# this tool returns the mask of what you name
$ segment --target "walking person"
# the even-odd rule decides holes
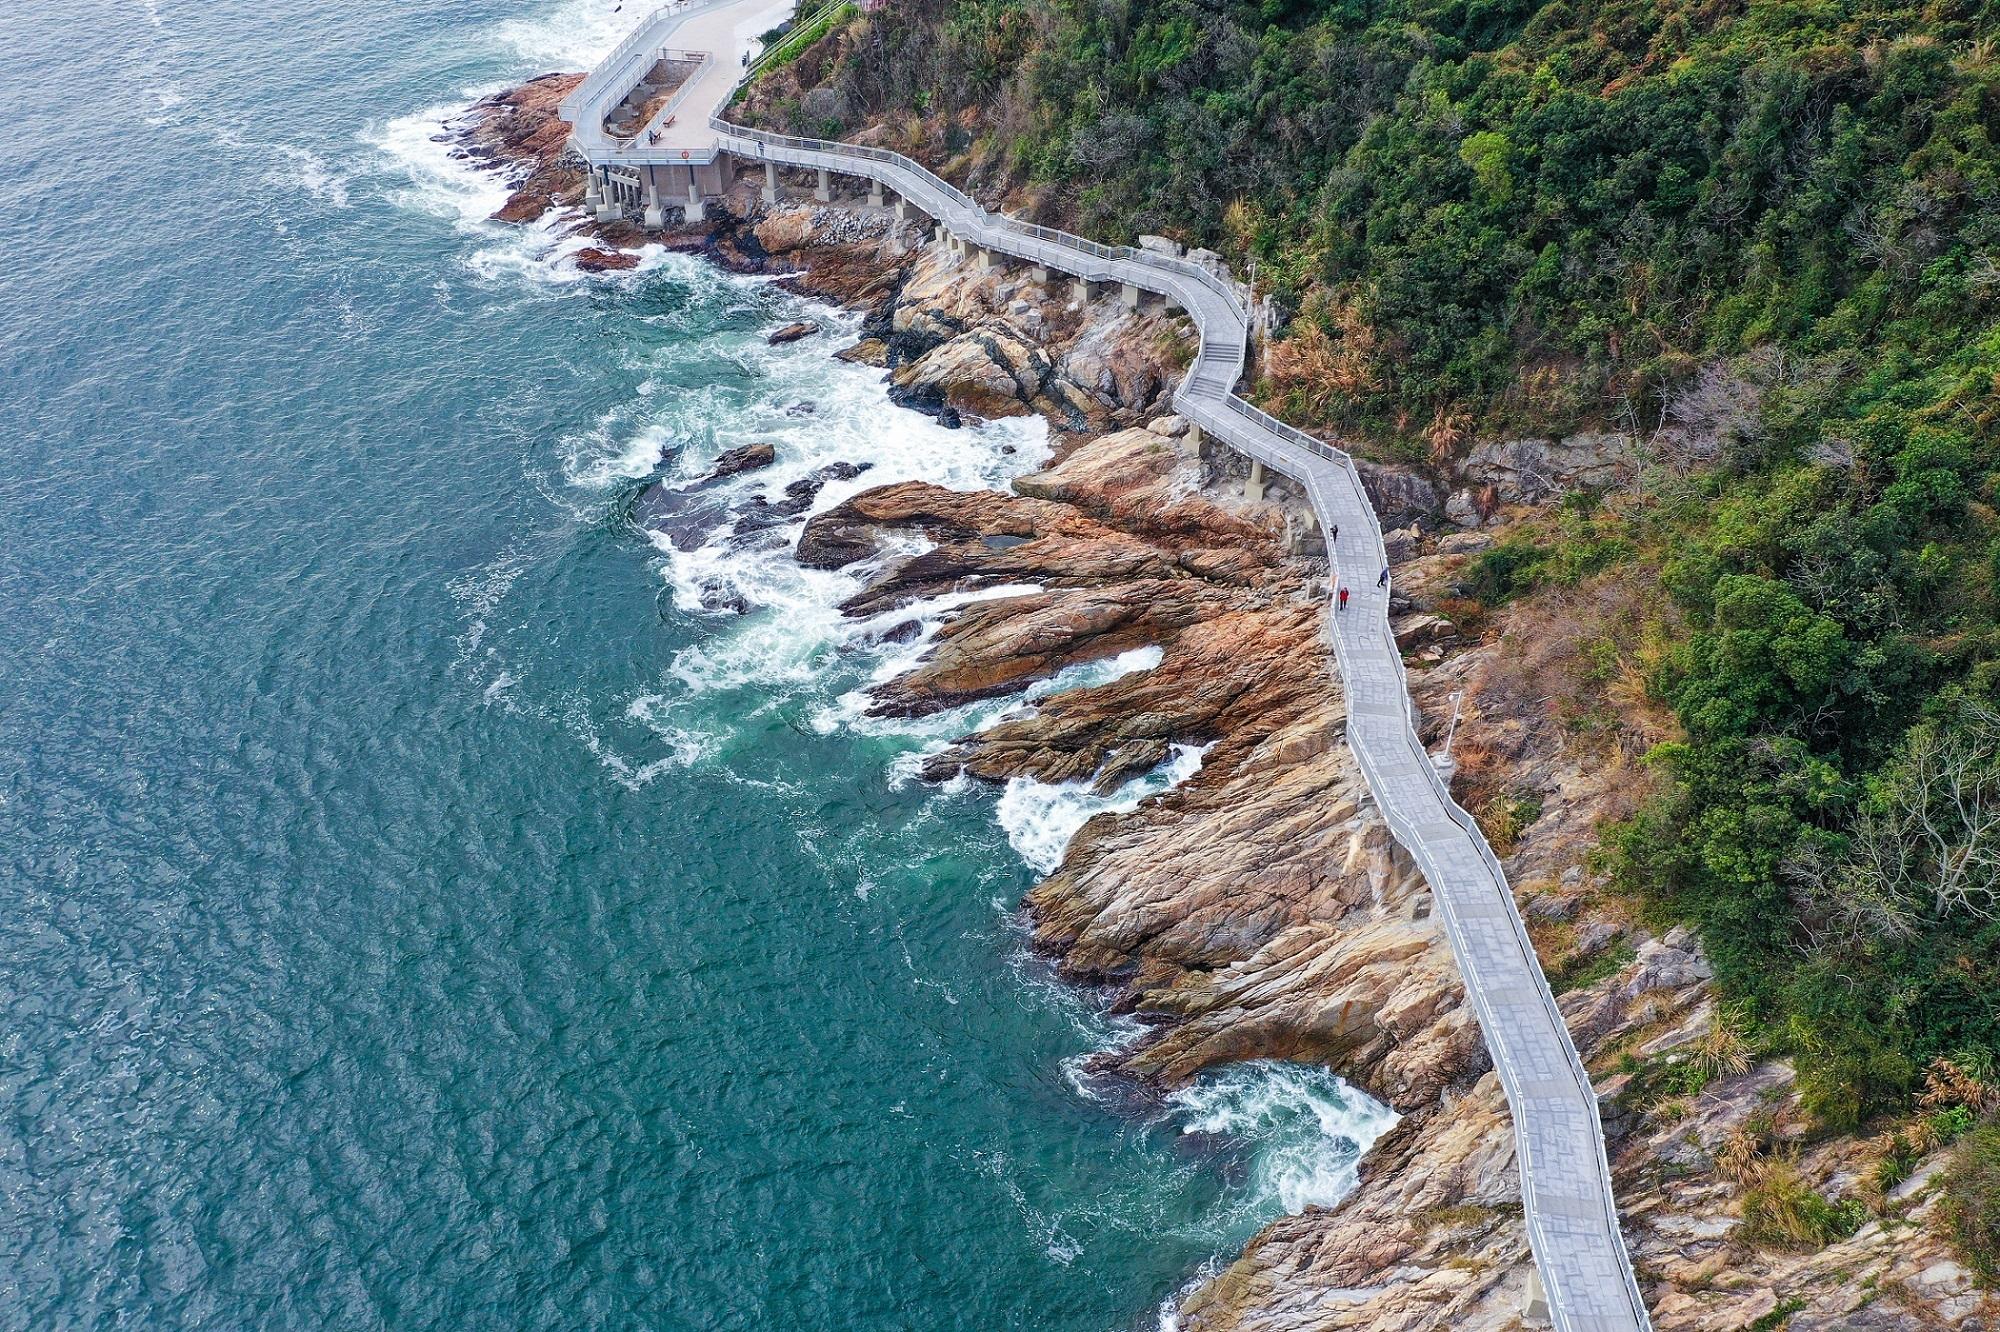
[[[1344,585],[1339,587],[1337,596],[1338,610],[1344,612],[1347,606],[1349,598],[1349,588]]]
[[[1337,523],[1331,527],[1328,539],[1328,543],[1330,547],[1337,544],[1340,529]]]
[[[1390,577],[1390,568],[1386,566],[1382,569],[1378,579],[1377,587],[1387,587]]]

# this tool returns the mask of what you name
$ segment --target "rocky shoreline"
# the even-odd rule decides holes
[[[1248,497],[1240,461],[1211,445],[1195,447],[1167,401],[1191,345],[1184,321],[1058,298],[1015,273],[977,273],[880,209],[762,201],[742,184],[702,226],[661,236],[595,226],[573,262],[598,271],[636,266],[641,243],[703,254],[733,271],[779,273],[799,290],[863,311],[863,342],[841,355],[884,367],[897,400],[945,420],[1040,412],[1058,433],[1056,460],[1002,494],[904,484],[867,490],[808,522],[798,557],[830,569],[873,557],[888,534],[921,532],[930,548],[884,564],[846,609],[872,615],[942,592],[1029,583],[1043,591],[970,603],[944,625],[923,662],[875,691],[879,710],[916,716],[1019,689],[1071,665],[1150,645],[1163,653],[1156,668],[1043,698],[1036,712],[964,737],[929,761],[927,776],[1087,781],[1108,790],[1156,766],[1176,743],[1208,746],[1197,775],[1130,812],[1093,818],[1023,905],[1035,942],[1064,973],[1145,1022],[1145,1038],[1107,1059],[1117,1073],[1168,1088],[1229,1061],[1276,1059],[1323,1064],[1395,1107],[1403,1121],[1367,1155],[1353,1196],[1270,1224],[1235,1261],[1185,1296],[1178,1325],[1189,1332],[1329,1328],[1494,1330],[1521,1326],[1530,1266],[1508,1117],[1422,879],[1388,834],[1343,743],[1344,702],[1324,644],[1324,564],[1284,483]],[[1568,744],[1520,678],[1537,648],[1508,612],[1475,636],[1447,614],[1462,568],[1510,512],[1568,484],[1561,450],[1494,450],[1489,461],[1537,484],[1375,469],[1370,484],[1397,523],[1398,634],[1413,654],[1413,687],[1426,717],[1442,720],[1463,690],[1462,783],[1503,785],[1525,813],[1506,865],[1579,1046],[1602,1088],[1619,1200],[1657,1328],[2000,1328],[2000,1315],[1932,1230],[1934,1153],[1845,1240],[1796,1251],[1752,1237],[1741,1222],[1747,1181],[1781,1167],[1819,1195],[1860,1197],[1873,1157],[1865,1142],[1808,1135],[1783,1063],[1726,1060],[1695,1084],[1674,1074],[1709,1060],[1719,1019],[1698,947],[1680,930],[1657,937],[1605,894],[1590,865],[1596,824],[1629,798],[1631,764]],[[530,221],[581,196],[553,111],[575,76],[548,76],[483,102],[463,127],[465,152],[518,177],[501,220]],[[1579,450],[1576,473],[1602,465],[1602,451]]]

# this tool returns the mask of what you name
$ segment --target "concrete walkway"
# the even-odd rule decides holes
[[[1388,624],[1389,589],[1376,584],[1387,561],[1379,522],[1348,454],[1277,421],[1234,395],[1246,361],[1248,314],[1236,284],[1188,260],[1096,243],[992,213],[918,163],[885,150],[778,135],[731,125],[717,116],[690,151],[864,178],[926,213],[965,245],[1088,281],[1159,294],[1187,311],[1201,331],[1202,348],[1174,396],[1176,410],[1208,434],[1302,484],[1323,530],[1340,532],[1331,550],[1336,582],[1352,589],[1347,609],[1329,613],[1328,633],[1348,699],[1347,739],[1383,816],[1428,880],[1513,1117],[1527,1227],[1552,1323],[1565,1332],[1638,1332],[1650,1325],[1620,1234],[1595,1095],[1529,942],[1501,868],[1473,819],[1455,803],[1418,738],[1402,658]],[[606,65],[644,69],[658,48],[691,46],[698,33],[737,29],[745,12],[768,12],[769,0],[710,0],[705,4],[657,13]],[[596,166],[643,164],[647,157],[602,135],[602,109],[625,96],[616,69],[579,87],[576,146]],[[705,116],[726,106],[730,90],[704,87]],[[725,51],[716,68],[740,67],[740,56]],[[682,103],[684,124],[699,110],[691,96]]]

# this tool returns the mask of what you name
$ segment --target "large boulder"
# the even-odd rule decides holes
[[[1356,464],[1365,489],[1385,528],[1396,528],[1435,522],[1442,507],[1443,497],[1438,486],[1413,468],[1378,463],[1357,459]]]
[[[1599,490],[1617,484],[1627,475],[1636,458],[1632,436],[1622,432],[1583,432],[1560,439],[1523,438],[1483,441],[1475,445],[1460,468],[1461,478],[1473,488],[1491,487],[1501,503],[1539,503],[1572,490]]]
[[[761,442],[741,446],[727,451],[718,458],[712,472],[704,479],[711,482],[773,465],[775,459],[775,446],[769,443]]]

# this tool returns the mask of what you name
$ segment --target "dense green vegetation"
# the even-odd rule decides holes
[[[1991,1076],[2000,1044],[2000,501],[2000,7],[1969,0],[1155,0],[912,0],[832,34],[766,110],[814,134],[883,123],[965,177],[1063,223],[1120,240],[1146,229],[1221,249],[1294,316],[1266,390],[1296,420],[1449,451],[1475,433],[1599,422],[1640,430],[1651,453],[1631,492],[1571,507],[1509,538],[1474,565],[1463,591],[1490,608],[1554,583],[1657,577],[1653,628],[1673,624],[1671,645],[1645,655],[1644,686],[1676,732],[1649,756],[1664,792],[1611,839],[1620,876],[1660,914],[1694,922],[1757,1043],[1797,1056],[1807,1101],[1831,1127],[1908,1106],[1937,1059]],[[1814,1235],[1850,1220],[1771,1190],[1772,1227]],[[1968,1231],[1991,1236],[1990,1199],[1961,1208]],[[1631,655],[1632,643],[1606,642],[1606,663]]]
[[[1359,359],[1359,377],[1334,401],[1302,391],[1290,405],[1355,428],[1459,419],[1540,422],[1628,412],[1649,420],[1699,357],[1781,341],[1803,356],[1840,358],[1897,324],[1914,352],[1936,358],[1985,321],[1981,301],[2000,286],[2000,215],[1993,146],[2000,17],[1979,0],[1319,0],[906,0],[849,30],[846,46],[782,112],[797,129],[826,134],[913,112],[955,113],[974,176],[1040,187],[1043,214],[1114,239],[1155,230],[1223,249],[1304,316],[1301,326]]]

